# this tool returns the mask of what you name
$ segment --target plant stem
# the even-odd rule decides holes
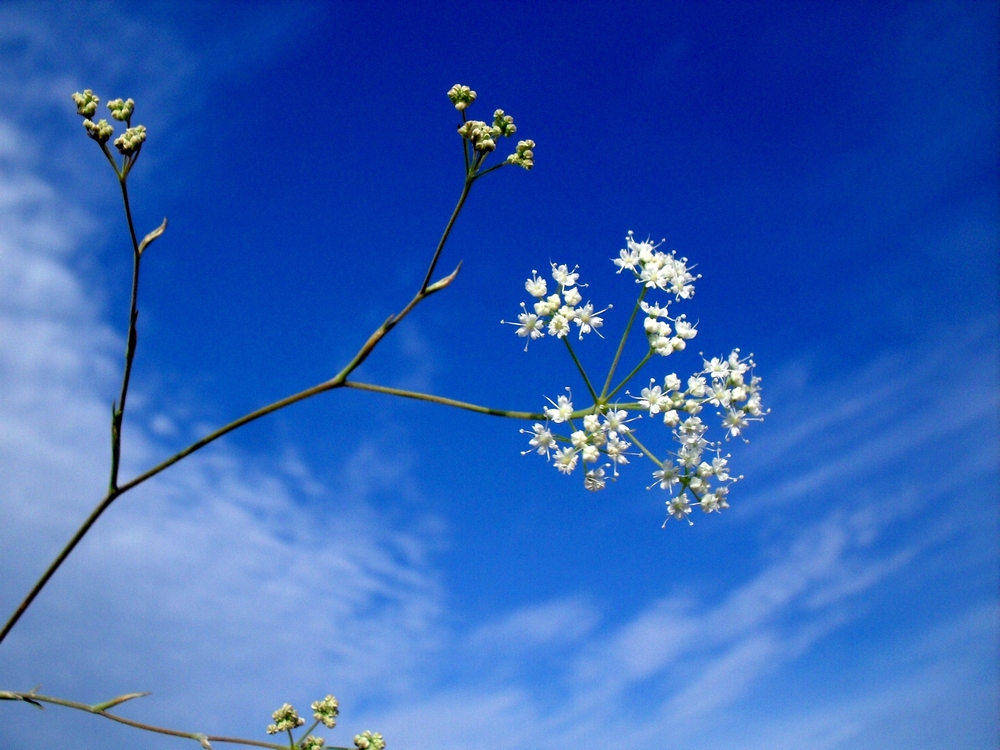
[[[479,413],[516,419],[533,420],[543,420],[548,419],[544,413],[513,411],[481,406],[444,397],[401,389],[353,381],[345,381],[342,386],[346,387],[381,393],[435,403]]]
[[[121,485],[117,484],[117,457],[120,444],[120,425],[134,351],[135,300],[138,280],[138,249],[124,184],[121,180],[130,230],[136,255],[135,270],[133,281],[133,310],[129,338],[132,343],[126,354],[126,368],[122,389],[121,402],[116,409],[113,424],[113,464],[111,481],[108,493],[98,504],[49,566],[11,616],[0,632],[1,643],[60,566],[107,508],[121,495],[139,485],[186,457],[236,429],[269,414],[308,398],[344,386],[348,376],[364,362],[381,340],[421,302],[433,294],[446,288],[457,277],[461,263],[452,273],[430,285],[429,280],[446,241],[471,188],[472,182],[467,176],[461,196],[435,252],[426,277],[418,292],[400,312],[387,318],[370,336],[346,366],[331,379],[284,398],[245,415],[214,431],[143,473]]]
[[[84,703],[48,696],[40,695],[34,692],[24,693],[8,691],[0,691],[0,699],[28,701],[32,701],[57,705],[82,711],[106,718],[144,731],[193,740],[201,743],[202,741],[235,744],[239,744],[247,746],[267,748],[274,750],[287,750],[287,746],[249,739],[180,731],[136,721],[102,710],[97,710],[92,706]],[[347,750],[347,748],[332,747],[328,750]]]
[[[111,439],[112,437],[112,450],[109,486],[109,495],[116,491],[120,464],[121,432],[132,367],[137,341],[137,323],[138,313],[137,302],[141,256],[130,207],[126,178],[120,175],[119,180],[133,251],[133,267],[129,319],[124,369],[119,397],[113,409]]]
[[[607,396],[608,399],[613,398],[645,365],[653,355],[653,350],[649,349],[644,357],[622,381]]]
[[[569,335],[563,337],[563,340],[577,368],[582,376],[585,383],[594,401],[595,405],[600,403],[600,400],[587,375],[582,365],[576,355],[569,341]]]
[[[623,350],[644,297],[647,291],[647,287],[643,286],[624,332],[621,339],[601,393],[601,398],[612,397],[617,390],[608,395],[608,390],[621,357]]]
[[[433,256],[420,289],[421,294],[425,292],[429,284],[439,258],[442,251],[447,240],[474,182],[474,175],[467,172],[462,192],[455,208],[447,224]]]
[[[634,434],[630,433],[629,436],[629,440],[634,444],[651,460],[662,469],[664,464],[636,438]]]

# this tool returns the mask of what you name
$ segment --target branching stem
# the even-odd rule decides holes
[[[0,691],[0,700],[18,700],[30,703],[48,703],[82,711],[109,719],[116,722],[146,731],[171,736],[188,739],[198,742],[204,747],[210,747],[206,742],[237,744],[245,746],[267,748],[274,750],[287,750],[288,746],[248,739],[192,732],[186,732],[153,725],[129,719],[84,703],[28,692]],[[330,747],[329,750],[349,750],[346,748]]]

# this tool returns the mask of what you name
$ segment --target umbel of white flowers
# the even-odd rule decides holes
[[[709,427],[700,416],[706,407],[714,407],[727,439],[743,436],[750,422],[761,421],[767,412],[761,407],[761,379],[754,374],[755,362],[735,348],[728,356],[703,359],[703,368],[682,382],[676,373],[666,374],[661,385],[652,378],[636,397],[626,390],[624,403],[617,397],[654,354],[665,357],[685,349],[698,330],[684,315],[670,316],[670,303],[693,298],[697,276],[693,275],[686,259],[662,251],[650,241],[636,241],[631,231],[626,235],[626,246],[613,261],[619,273],[630,272],[640,289],[637,303],[601,392],[597,393],[572,347],[569,334],[576,329],[576,340],[603,327],[606,308],[598,311],[590,301],[584,304],[577,268],[551,262],[552,294],[547,279],[533,271],[524,288],[534,300],[530,311],[524,302],[515,325],[517,335],[529,341],[547,337],[562,339],[585,381],[592,404],[577,411],[569,388],[543,410],[548,420],[522,432],[530,435],[528,451],[547,457],[562,474],[570,475],[583,463],[585,489],[599,491],[634,457],[644,456],[654,463],[653,484],[672,493],[667,502],[668,518],[688,519],[694,504],[709,514],[729,507],[727,499],[731,485],[743,478],[730,473],[729,456],[722,453],[722,442],[706,438]],[[649,345],[645,357],[616,387],[611,388],[614,372],[638,311],[644,312],[643,328]],[[654,450],[638,439],[636,422],[646,415],[659,418],[669,430],[675,450]],[[648,294],[662,295],[655,303],[646,300]]]

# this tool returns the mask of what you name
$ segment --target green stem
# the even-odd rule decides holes
[[[129,319],[124,369],[119,397],[113,409],[112,422],[112,452],[109,485],[109,494],[116,491],[120,464],[121,432],[132,367],[137,341],[137,323],[138,313],[137,302],[141,256],[130,207],[126,181],[123,175],[119,180],[133,251],[133,267]]]
[[[630,432],[627,438],[634,444],[651,460],[662,469],[664,464],[636,438],[634,434]]]
[[[566,346],[588,389],[594,401],[595,405],[600,403],[600,400],[594,388],[581,363],[577,357],[569,341],[569,335],[563,337],[563,340]]]
[[[457,218],[463,207],[465,201],[468,196],[475,178],[467,173],[462,192],[455,208],[448,222],[436,249],[429,266],[423,282],[420,288],[420,294],[424,293],[427,289],[442,251]]]
[[[505,410],[482,406],[439,396],[389,387],[353,381],[345,381],[342,386],[355,389],[375,392],[434,403],[479,413],[516,419],[533,420],[544,420],[548,417],[543,413],[539,413]]]
[[[654,351],[650,348],[644,357],[622,381],[607,396],[608,399],[612,398],[641,370],[653,355]]]
[[[477,179],[493,171],[495,171],[507,165],[507,161],[493,166],[488,169],[478,172],[474,174],[473,179]]]
[[[643,286],[624,332],[621,339],[601,393],[601,398],[612,397],[617,390],[608,395],[608,390],[621,357],[625,345],[647,290],[646,286]]]

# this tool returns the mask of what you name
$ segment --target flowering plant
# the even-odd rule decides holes
[[[424,300],[448,287],[456,278],[462,265],[435,281],[436,268],[453,227],[475,183],[485,175],[511,165],[533,169],[535,142],[520,139],[511,153],[498,163],[484,166],[501,141],[518,132],[512,116],[497,108],[491,122],[468,119],[466,111],[478,97],[468,86],[456,85],[447,94],[462,120],[456,129],[462,144],[465,174],[459,198],[413,299],[374,330],[356,354],[332,378],[250,412],[213,431],[172,456],[127,481],[119,481],[121,446],[132,367],[136,352],[140,269],[145,251],[166,232],[167,220],[139,241],[133,219],[127,182],[147,140],[147,128],[132,124],[135,101],[118,99],[107,103],[112,119],[125,124],[125,131],[113,140],[114,126],[104,119],[93,122],[101,100],[89,89],[72,97],[88,137],[96,142],[115,173],[121,191],[133,258],[128,328],[121,386],[112,407],[110,471],[107,491],[0,630],[0,644],[78,544],[105,511],[122,495],[221,437],[257,419],[322,393],[349,388],[420,400],[486,414],[533,421],[528,449],[546,457],[564,474],[571,474],[583,461],[585,488],[598,491],[606,486],[609,467],[615,479],[631,457],[644,455],[655,463],[654,483],[678,493],[667,503],[671,514],[681,519],[691,513],[691,499],[709,513],[726,507],[728,487],[739,478],[731,476],[719,442],[709,442],[699,414],[707,404],[718,409],[728,436],[740,436],[749,422],[762,419],[758,379],[753,373],[753,362],[735,350],[726,359],[714,358],[688,380],[685,389],[675,374],[666,375],[662,387],[653,381],[635,397],[625,388],[654,355],[667,356],[683,349],[698,331],[683,316],[670,317],[669,303],[693,296],[695,279],[684,260],[658,250],[659,245],[636,241],[630,232],[616,264],[619,273],[630,272],[639,286],[638,298],[599,393],[575,354],[570,338],[600,332],[610,306],[597,311],[591,302],[584,303],[577,268],[551,264],[552,294],[545,279],[533,271],[524,288],[534,300],[531,311],[522,303],[516,333],[529,341],[546,337],[562,339],[591,396],[591,405],[576,410],[569,389],[538,413],[505,410],[472,404],[440,396],[356,381],[352,376],[386,336]],[[80,710],[146,731],[194,740],[209,750],[213,741],[287,750],[321,750],[326,740],[313,734],[319,725],[335,727],[340,703],[331,695],[312,703],[313,724],[295,735],[308,722],[287,702],[274,712],[266,734],[288,736],[283,743],[175,730],[134,721],[110,710],[147,693],[130,693],[92,705],[42,694],[37,689],[26,692],[0,690],[0,699],[39,706],[50,704]],[[681,447],[661,458],[638,439],[636,422],[647,412],[650,418],[660,415]],[[616,368],[640,310],[649,350],[626,378],[612,388]],[[365,731],[353,737],[356,750],[383,750],[385,742],[381,734]],[[667,298],[651,304],[645,299],[649,293],[665,293]]]

